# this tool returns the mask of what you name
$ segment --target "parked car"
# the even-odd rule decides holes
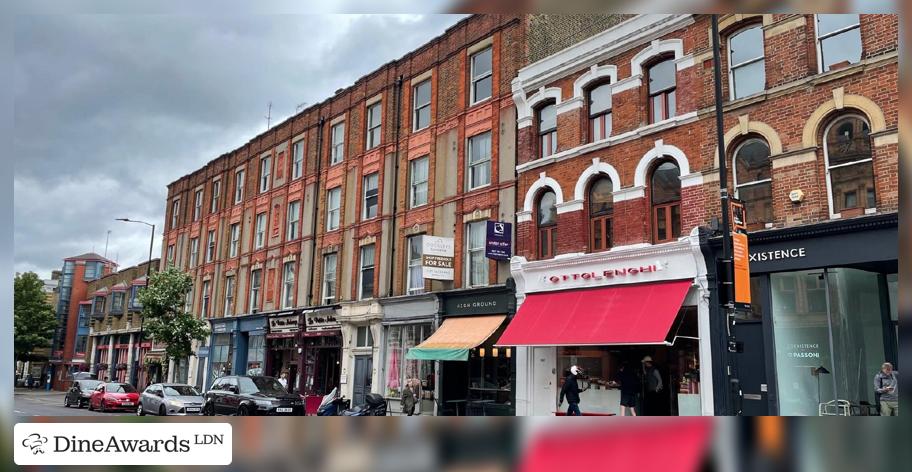
[[[304,403],[299,395],[291,394],[273,377],[265,376],[226,376],[216,380],[210,390],[206,392],[203,414],[208,415],[236,415],[240,416],[257,415],[281,415],[304,416]]]
[[[139,399],[139,394],[132,385],[125,383],[118,383],[111,382],[98,385],[90,398],[88,406],[88,410],[98,410],[102,412],[106,412],[112,410],[128,410],[133,411],[138,403]]]
[[[148,386],[140,396],[136,411],[137,416],[143,416],[147,414],[153,414],[161,416],[171,416],[200,415],[205,399],[195,388],[189,385],[176,383],[156,383]]]
[[[67,376],[71,380],[97,380],[97,375],[93,373],[89,372],[79,371],[81,372],[75,372]]]
[[[64,406],[67,407],[74,405],[80,408],[88,404],[95,389],[102,383],[101,381],[89,379],[90,380],[75,380],[65,395]]]

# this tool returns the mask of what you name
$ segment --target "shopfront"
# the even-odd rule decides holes
[[[706,281],[706,270],[698,239],[695,234],[674,242],[639,248],[618,248],[603,253],[574,255],[558,259],[530,262],[515,256],[511,262],[511,270],[516,283],[518,310],[494,347],[516,349],[516,402],[518,415],[554,415],[563,413],[556,408],[562,383],[571,366],[576,365],[584,371],[579,380],[582,389],[580,407],[584,415],[617,415],[620,411],[620,369],[632,369],[639,379],[649,378],[644,361],[648,356],[661,379],[662,389],[648,392],[646,380],[638,381],[637,412],[649,415],[713,415],[712,371],[700,367],[710,359],[709,330],[709,292]]]
[[[407,353],[431,336],[437,323],[436,318],[438,312],[437,297],[432,294],[416,295],[380,299],[383,310],[382,330],[383,334],[382,349],[381,392],[389,402],[391,414],[401,414],[400,403],[405,386],[410,383],[418,385],[417,395],[419,399],[413,414],[433,415],[435,410],[436,386],[437,388],[435,362],[431,360],[409,359]]]
[[[444,292],[438,292],[441,324],[432,335],[406,353],[405,360],[428,361],[438,361],[437,415],[513,416],[516,412],[515,401],[516,366],[512,347],[502,348],[494,345],[506,326],[506,321],[515,311],[515,296],[511,282],[506,285]]]
[[[206,383],[207,390],[214,380],[224,375],[263,375],[265,357],[266,317],[261,314],[256,314],[227,318],[210,320],[211,324],[208,377]]]
[[[284,373],[288,376],[288,389],[293,392],[297,392],[300,378],[298,346],[300,310],[297,311],[284,311],[268,315],[268,330],[266,336],[266,357],[264,374],[278,378]]]
[[[298,326],[304,326],[304,330],[299,330],[299,343],[301,350],[298,364],[300,371],[298,390],[303,394],[313,397],[317,397],[325,395],[333,389],[340,386],[342,344],[341,327],[337,319],[339,305],[334,306],[306,309],[302,311],[298,322]]]
[[[898,365],[897,271],[898,217],[895,213],[834,221],[800,227],[754,232],[749,238],[752,310],[736,317],[732,332],[739,347],[733,357],[742,393],[733,400],[743,414],[818,415],[820,404],[839,400],[851,405],[851,414],[874,413],[873,378],[885,361]]]

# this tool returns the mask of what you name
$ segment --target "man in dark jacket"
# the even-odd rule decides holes
[[[570,372],[565,379],[560,392],[558,408],[560,408],[566,396],[568,404],[567,416],[581,416],[581,412],[579,408],[580,396],[579,397],[580,391],[577,380],[580,371],[576,364],[570,367]]]

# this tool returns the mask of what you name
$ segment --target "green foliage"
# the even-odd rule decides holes
[[[168,357],[179,359],[189,356],[192,352],[192,341],[205,339],[209,335],[208,323],[183,310],[185,297],[193,285],[191,276],[172,267],[163,271],[152,273],[147,287],[139,292],[138,297],[143,307],[144,329],[156,343],[166,343],[166,353]]]
[[[57,323],[54,307],[47,301],[43,282],[33,271],[22,274],[17,274],[14,283],[14,353],[17,360],[24,360],[36,349],[50,346]]]

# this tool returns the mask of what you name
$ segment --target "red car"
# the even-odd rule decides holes
[[[139,394],[135,388],[131,385],[126,383],[103,383],[96,388],[89,399],[88,410],[98,410],[102,412],[117,410],[127,410],[131,411],[135,410],[139,400]]]

